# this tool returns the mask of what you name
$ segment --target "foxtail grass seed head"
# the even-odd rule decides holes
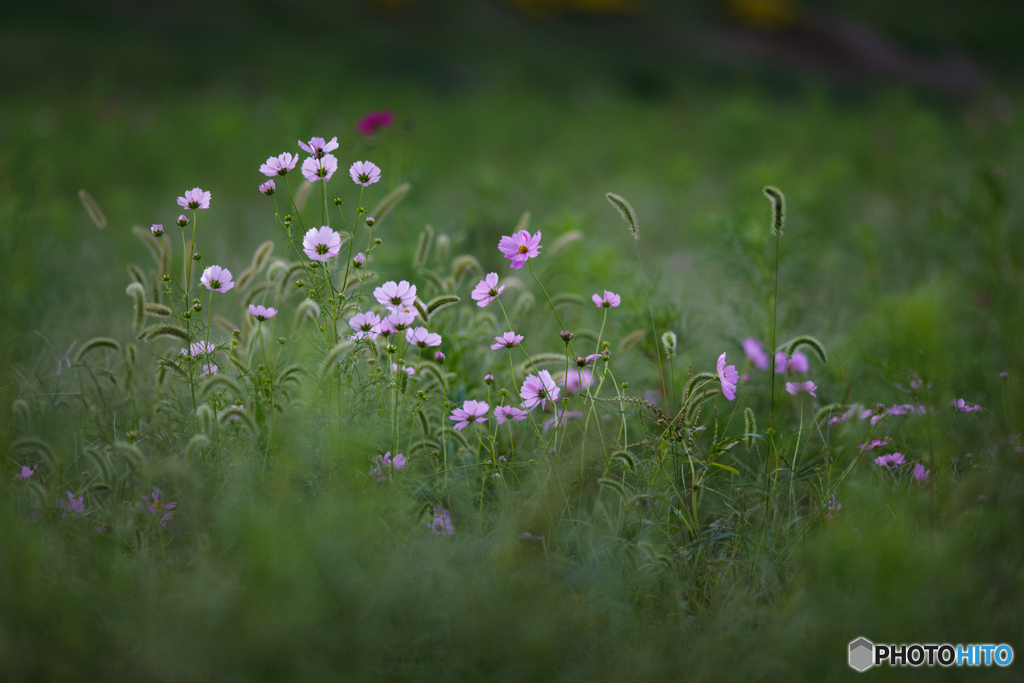
[[[179,215],[179,216],[176,222],[182,228],[186,227],[189,223],[189,219],[184,215]]]
[[[310,228],[303,237],[303,252],[314,261],[326,261],[336,256],[340,253],[342,241],[340,234],[333,230],[328,225],[318,228]]]
[[[275,184],[273,180],[268,180],[267,182],[260,184],[258,188],[259,192],[267,196],[270,196],[274,194],[276,190]]]
[[[331,154],[325,154],[321,157],[309,157],[304,160],[301,166],[301,173],[306,180],[310,183],[316,183],[322,180],[325,182],[329,181],[338,168],[337,159]],[[304,203],[306,195],[301,198],[296,197],[296,205],[301,209]]]
[[[773,186],[764,186],[763,192],[770,202],[771,206],[771,234],[774,236],[782,236],[785,220],[785,197],[781,190]]]
[[[677,337],[675,333],[671,331],[666,331],[661,338],[662,345],[667,359],[672,360],[675,356],[677,345]]]
[[[744,442],[748,450],[752,450],[754,444],[754,440],[757,429],[755,416],[753,410],[748,406],[744,411]]]
[[[299,155],[293,155],[288,152],[284,152],[276,157],[270,157],[260,166],[259,171],[268,177],[283,176],[294,169],[299,159]],[[273,189],[273,180],[269,181],[271,189]]]
[[[355,184],[366,187],[379,181],[381,177],[381,169],[373,163],[369,161],[355,161],[349,169],[349,174]]]
[[[209,290],[220,293],[225,293],[234,287],[235,284],[230,271],[217,265],[213,265],[205,269],[199,281]]]
[[[624,198],[619,195],[609,192],[606,197],[611,204],[616,210],[627,224],[631,233],[635,240],[639,239],[638,221],[634,210],[630,203]]]
[[[795,338],[783,346],[786,356],[790,358],[796,358],[798,348],[806,346],[814,352],[822,363],[827,363],[828,360],[826,347],[820,340],[810,335],[802,335]],[[804,356],[802,365],[806,363],[806,356]],[[808,370],[804,369],[795,371],[804,372]]]
[[[164,229],[162,224],[153,224],[151,227],[151,232],[153,236],[158,237],[162,236],[164,233]]]
[[[195,210],[204,210],[210,208],[211,193],[208,191],[204,191],[200,188],[196,187],[191,190],[187,190],[183,196],[177,198],[177,204],[183,208]]]
[[[107,226],[107,221],[101,209],[89,193],[83,189],[79,191],[79,198],[87,212],[97,228],[102,229]]]

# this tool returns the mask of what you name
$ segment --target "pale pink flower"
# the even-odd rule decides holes
[[[621,296],[608,290],[604,290],[604,295],[601,296],[596,293],[592,295],[592,300],[597,307],[602,308],[607,308],[618,307],[621,302]]]
[[[489,409],[489,404],[483,401],[465,400],[462,408],[455,408],[449,418],[452,421],[456,422],[453,429],[461,430],[472,423],[479,423],[486,422]]]
[[[779,352],[775,354],[775,373],[791,372],[804,373],[809,370],[809,361],[806,355],[801,352],[797,351],[787,361],[787,355],[783,352]]]
[[[416,301],[417,291],[417,287],[404,280],[397,283],[393,281],[389,281],[374,290],[374,296],[381,305],[393,311],[397,308],[401,308],[412,307]]]
[[[164,503],[159,492],[154,489],[149,499],[143,497],[141,506],[154,516],[161,515],[161,520],[160,524],[162,528],[168,531],[178,531],[179,527],[173,519],[171,512],[179,504],[175,502]]]
[[[290,171],[294,169],[299,159],[298,155],[293,155],[288,152],[284,152],[276,157],[269,157],[265,163],[260,166],[260,172],[269,177],[284,176]]]
[[[447,509],[436,505],[433,510],[433,518],[429,525],[430,530],[437,535],[453,535],[455,531],[453,524],[451,512]]]
[[[214,374],[219,370],[218,366],[214,364],[205,364],[200,373],[200,378],[205,378]]]
[[[717,360],[717,374],[721,384],[723,395],[730,401],[735,400],[735,393],[739,375],[735,367],[731,365],[726,366],[726,354],[724,351]]]
[[[768,370],[769,362],[770,359],[761,342],[753,338],[747,338],[742,341],[743,350],[746,356],[758,370],[764,371]]]
[[[815,392],[817,388],[813,381],[809,381],[797,383],[795,382],[788,382],[784,385],[787,392],[793,395],[798,395],[801,393],[805,393],[816,397]]]
[[[380,130],[385,129],[391,126],[394,120],[394,114],[388,110],[370,112],[357,122],[357,132],[361,135],[368,136],[373,134]]]
[[[976,412],[982,410],[980,405],[971,405],[965,402],[965,400],[961,398],[952,400],[952,406],[957,410],[963,412]]]
[[[553,402],[557,401],[560,395],[560,390],[547,370],[540,370],[539,375],[529,375],[524,382],[519,394],[523,400],[522,407],[531,410],[538,405],[544,409],[548,400]]]
[[[301,172],[305,179],[310,182],[317,182],[321,180],[329,181],[338,168],[337,160],[332,154],[327,154],[320,158],[309,157],[303,161],[301,168]]]
[[[880,456],[874,459],[874,462],[881,467],[886,467],[894,469],[904,464],[905,460],[903,454],[897,452],[897,453],[888,454]]]
[[[374,326],[371,330],[376,334],[382,336],[386,339],[392,335],[397,334],[398,331],[393,324],[388,318],[384,318],[381,322]]]
[[[23,465],[20,472],[14,475],[13,479],[20,479],[24,480],[30,478],[34,474],[36,470],[27,466]]]
[[[588,369],[583,368],[581,369],[570,369],[566,376],[560,384],[570,393],[576,393],[584,389],[588,389],[593,383],[593,373]]]
[[[204,191],[200,188],[196,187],[191,190],[187,190],[182,197],[177,198],[178,205],[184,208],[193,209],[209,209],[211,196],[209,191]]]
[[[542,425],[542,431],[546,433],[548,431],[552,428],[566,423],[570,419],[585,417],[583,412],[570,410],[565,410],[558,412],[556,408],[556,414],[553,416]]]
[[[232,273],[228,270],[217,265],[213,265],[205,269],[199,281],[209,290],[221,293],[225,293],[234,287],[235,283],[232,279]]]
[[[72,513],[80,514],[84,512],[84,496],[76,499],[70,491],[66,491],[67,500],[59,500],[59,506],[62,511],[61,517],[65,518]]]
[[[349,318],[348,323],[355,332],[352,339],[359,340],[367,338],[371,339],[375,339],[379,336],[375,329],[381,321],[381,318],[376,314],[372,312],[367,312],[363,313],[358,313]]]
[[[162,224],[153,224],[151,227],[151,233],[156,237],[161,237],[164,233],[164,229]]]
[[[249,304],[249,313],[254,316],[258,321],[262,322],[274,317],[277,313],[277,310],[272,307],[266,307],[262,305],[255,305]]]
[[[489,273],[486,277],[477,284],[471,294],[472,299],[478,302],[478,307],[485,307],[492,301],[498,297],[504,289],[505,285],[498,285],[499,279],[497,273]]]
[[[887,437],[883,440],[875,439],[868,443],[860,445],[860,450],[870,450],[887,445],[891,442],[891,438]]]
[[[415,369],[404,365],[400,366],[396,363],[392,363],[392,372],[395,373],[402,371],[406,373],[409,377],[413,377],[415,374]]]
[[[186,357],[197,357],[207,355],[214,353],[216,349],[215,345],[205,341],[200,341],[190,344],[189,348],[183,348],[180,350],[180,354]]]
[[[525,420],[528,415],[527,411],[511,406],[503,406],[495,407],[495,413],[497,424],[503,424],[507,421],[518,421]]]
[[[385,319],[396,332],[400,332],[405,330],[410,327],[417,317],[415,313],[404,310],[394,310]]]
[[[373,163],[369,161],[358,161],[353,163],[349,170],[350,176],[355,184],[366,187],[379,181],[381,177],[381,169]]]
[[[501,336],[494,337],[497,343],[491,345],[491,350],[499,350],[503,348],[512,348],[518,345],[523,339],[523,335],[519,335],[512,331],[503,333]]]
[[[259,191],[263,194],[267,196],[273,195],[276,189],[276,186],[273,180],[268,180],[268,181],[259,185]]]
[[[916,463],[913,470],[913,475],[916,481],[923,483],[927,483],[929,480],[930,470],[925,469],[922,463]]]
[[[322,157],[326,154],[338,148],[337,137],[334,137],[327,143],[324,138],[318,137],[314,137],[307,143],[298,140],[298,144],[301,149],[309,154],[314,158],[318,159]]]
[[[526,263],[528,259],[539,256],[540,242],[542,233],[539,231],[531,237],[530,233],[524,229],[511,236],[503,236],[499,242],[498,248],[506,258],[510,260],[512,269],[521,269]]]
[[[435,347],[440,345],[442,341],[441,335],[429,332],[425,327],[419,327],[415,328],[410,328],[406,330],[406,340],[409,344],[413,344],[421,348],[431,347]]]
[[[304,253],[312,260],[324,262],[337,255],[340,251],[342,242],[339,234],[326,225],[319,228],[310,228],[304,236],[302,245]]]
[[[391,472],[395,470],[401,470],[406,466],[407,458],[402,454],[398,454],[392,459],[390,452],[388,452],[383,455],[376,456],[376,461],[377,467],[372,470],[371,474],[376,475],[378,482],[383,481],[390,477]]]

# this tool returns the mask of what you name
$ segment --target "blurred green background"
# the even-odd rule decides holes
[[[641,249],[689,360],[706,365],[723,343],[765,334],[762,258],[768,210],[760,188],[771,183],[786,191],[789,209],[781,318],[786,334],[812,331],[839,353],[857,400],[895,401],[892,380],[909,367],[926,367],[944,391],[993,408],[978,428],[947,438],[950,448],[977,454],[1021,431],[1021,278],[1024,243],[1024,3],[1014,0],[943,2],[768,1],[661,3],[619,0],[144,3],[25,3],[5,8],[0,37],[0,341],[4,354],[4,407],[19,395],[29,367],[52,366],[72,343],[126,328],[131,315],[125,263],[147,258],[130,226],[174,223],[177,196],[196,184],[213,192],[214,208],[204,214],[205,250],[228,268],[244,269],[256,244],[276,237],[271,208],[257,192],[260,162],[314,135],[340,137],[339,161],[369,158],[384,168],[384,190],[409,181],[413,191],[381,231],[388,274],[405,277],[418,232],[428,222],[489,268],[502,265],[495,243],[527,209],[547,237],[581,229],[586,238],[557,281],[566,290],[642,292],[630,254],[633,240],[603,198],[609,190],[628,197],[641,217]],[[37,539],[9,516],[0,531],[0,670],[11,680],[209,680],[845,680],[845,643],[862,634],[877,641],[1008,642],[1019,649],[1023,608],[1020,456],[1003,446],[994,462],[947,497],[940,524],[921,503],[851,485],[843,520],[790,549],[792,574],[777,579],[771,601],[756,587],[731,582],[717,613],[693,623],[633,599],[644,587],[608,588],[629,574],[617,566],[534,557],[492,539],[467,539],[450,548],[394,541],[400,530],[354,523],[387,511],[340,499],[297,501],[291,491],[270,494],[275,504],[229,500],[193,552],[135,562],[100,538]],[[1018,664],[1005,671],[871,671],[879,679],[1020,680]],[[354,132],[361,115],[382,108],[396,113],[396,124],[368,141]],[[77,198],[83,188],[97,200],[110,225],[97,231]]]

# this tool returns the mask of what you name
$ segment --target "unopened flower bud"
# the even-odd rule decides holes
[[[333,204],[336,206],[340,206],[339,207],[343,205],[343,199],[339,197],[335,197],[333,200]]]
[[[197,303],[193,305],[192,310],[196,312],[197,312],[201,311],[203,307],[201,303]]]
[[[190,319],[192,315],[192,311],[187,310],[182,314],[185,319]]]
[[[484,378],[484,380],[485,384],[489,385],[493,384],[494,380],[494,378],[492,374],[486,374]]]
[[[161,237],[164,233],[164,229],[162,224],[153,224],[151,228],[151,233],[156,237]]]
[[[201,260],[203,256],[201,252],[195,252],[192,256],[193,260],[197,261]]]
[[[627,382],[622,382],[621,385],[622,389],[628,389],[629,387],[629,383]]]
[[[367,362],[371,365],[375,364],[376,363],[376,359],[374,358],[369,358]]]
[[[279,344],[283,345],[287,342],[286,338],[282,337],[281,337],[277,340]]]
[[[504,397],[508,395],[508,392],[507,388],[503,388],[498,391],[500,396]]]
[[[445,360],[445,356],[441,351],[437,351],[434,355],[435,361],[438,363],[443,363]]]
[[[312,261],[309,265],[310,268],[316,270],[319,266],[318,262],[314,261]]]
[[[606,348],[604,348],[601,354],[602,358],[606,361],[610,359],[611,355],[610,349]]]
[[[181,227],[187,226],[190,220],[184,215],[180,215],[177,220],[177,224]]]
[[[360,251],[353,259],[353,266],[357,269],[363,268],[365,266],[366,258],[364,254]]]
[[[392,344],[388,344],[385,349],[388,354],[393,354],[397,352],[397,348],[396,346]]]
[[[298,280],[294,283],[297,288],[300,288],[304,287],[306,283],[302,280]]]
[[[368,216],[366,219],[366,224],[369,228],[374,226],[376,222],[374,218],[372,216]]]
[[[562,339],[567,345],[575,335],[567,330],[564,330],[559,333],[559,335]]]
[[[170,275],[166,274],[165,274],[161,276],[161,280],[165,282],[169,282],[172,279]]]
[[[240,336],[241,332],[239,331],[241,330],[235,329],[232,331],[232,335],[236,337]]]
[[[374,243],[379,246],[380,245],[382,244],[382,240],[379,238],[375,238]]]

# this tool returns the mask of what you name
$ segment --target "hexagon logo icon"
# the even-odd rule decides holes
[[[873,654],[874,644],[862,637],[860,637],[849,644],[849,666],[862,673],[873,665]]]

